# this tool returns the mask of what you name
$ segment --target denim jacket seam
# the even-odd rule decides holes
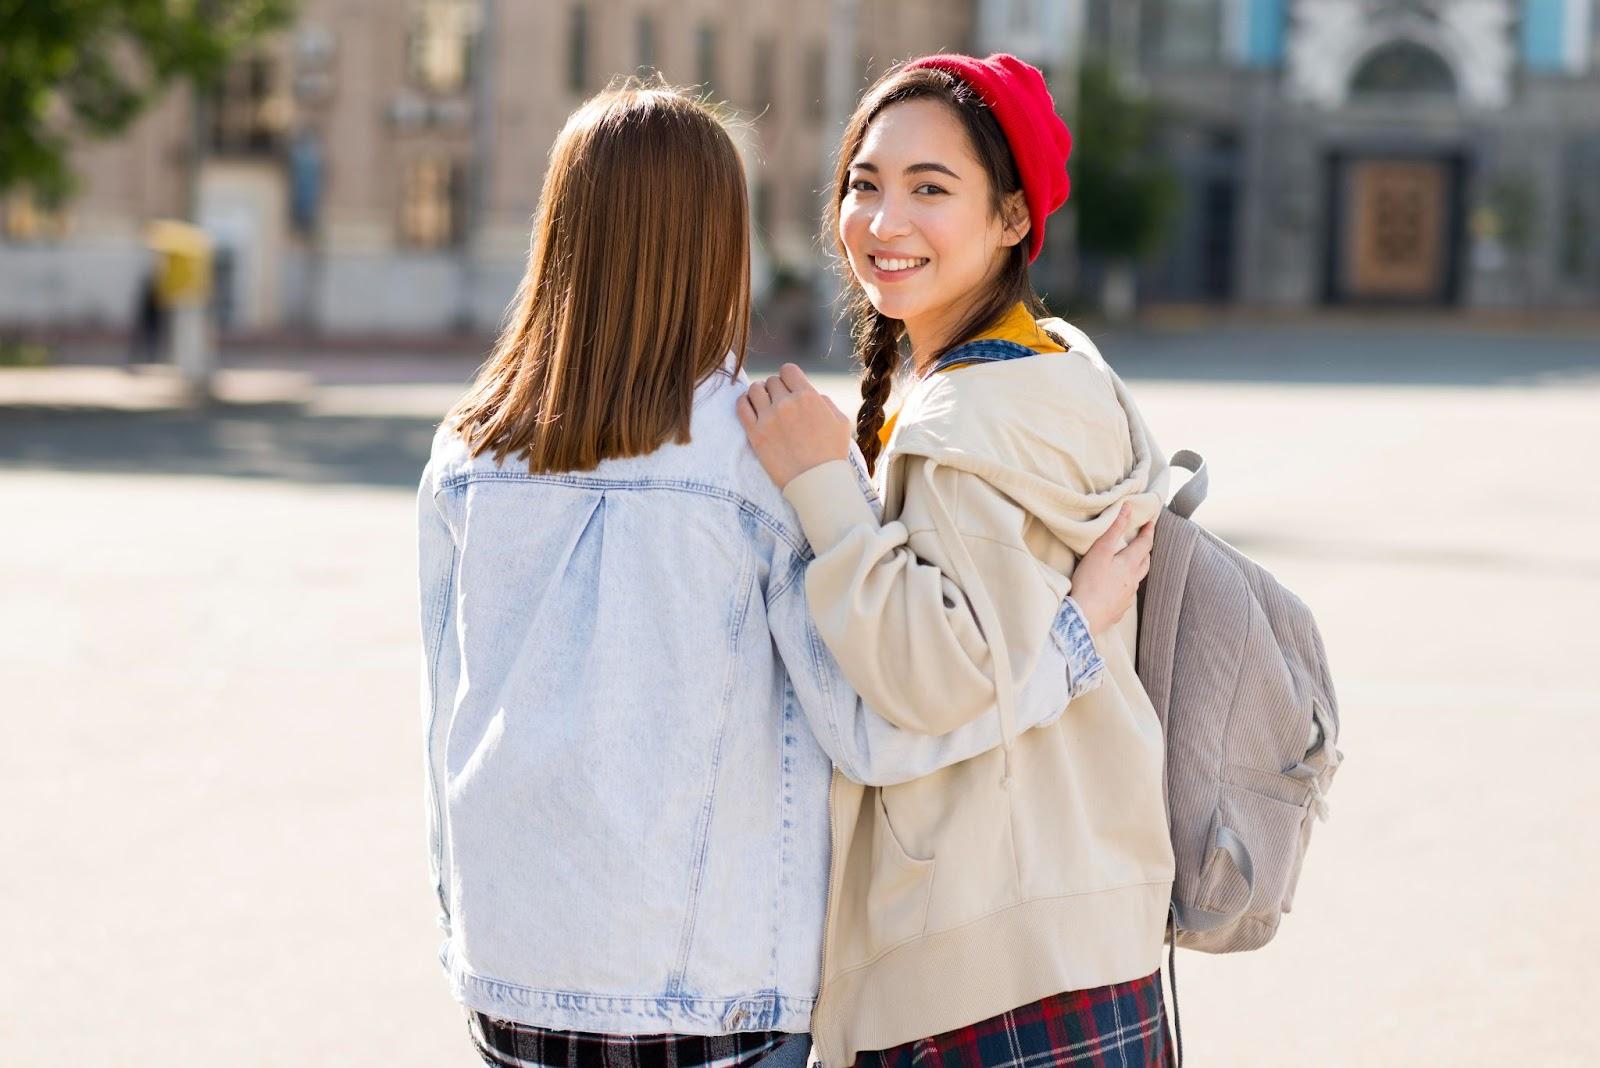
[[[561,474],[547,475],[499,471],[471,471],[454,474],[441,479],[440,490],[456,489],[476,481],[524,482],[573,486],[600,491],[647,490],[663,490],[698,494],[724,500],[751,514],[782,539],[799,555],[809,556],[809,545],[778,518],[741,494],[713,484],[688,480],[655,478],[637,479],[612,479]]]
[[[787,1003],[795,1007],[811,1006],[815,1005],[815,996],[786,994],[775,988],[735,995],[707,996],[677,994],[618,994],[572,991],[527,986],[480,974],[465,968],[462,975],[471,982],[543,998],[558,998],[587,1008],[618,1002],[647,1004],[669,1002],[685,1005],[725,1006],[753,1000],[766,999]]]
[[[805,573],[808,561],[796,555],[786,574],[773,586],[768,589],[767,600],[769,604],[775,604],[786,594],[798,585]]]
[[[434,862],[438,880],[435,889],[446,924],[451,920],[445,893],[445,846],[444,842],[445,812],[434,762],[433,740],[440,704],[438,674],[450,620],[450,609],[459,561],[459,550],[452,535],[450,539],[450,559],[441,590],[435,590],[432,611],[437,615],[431,651],[429,674],[429,712],[425,735],[427,747],[427,772],[438,840],[434,848]],[[438,493],[434,493],[434,503],[437,508]]]
[[[722,752],[737,676],[739,644],[751,601],[752,551],[747,542],[740,564],[740,580],[736,585],[742,595],[732,619],[727,642],[728,667],[721,696],[717,729],[707,776],[706,795],[696,833],[698,840],[693,867],[694,873],[680,938],[679,956],[668,985],[669,991],[679,989],[687,975],[705,870],[705,858],[710,846],[711,826],[714,815]]]

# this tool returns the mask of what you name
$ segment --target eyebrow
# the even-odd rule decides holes
[[[908,175],[929,172],[937,172],[959,180],[960,176],[954,171],[942,164],[934,162],[922,162],[905,167],[904,173]],[[877,174],[879,170],[875,164],[864,161],[851,163],[851,168]]]

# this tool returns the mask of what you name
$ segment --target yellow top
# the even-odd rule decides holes
[[[975,335],[968,341],[987,340],[991,339],[1009,341],[1026,346],[1038,353],[1061,353],[1067,351],[1039,325],[1020,301],[992,327]],[[897,411],[887,417],[879,433],[880,445],[886,445],[899,415]],[[957,362],[944,370],[951,370],[969,365]]]
[[[209,299],[212,275],[212,242],[204,230],[187,222],[168,219],[158,219],[150,222],[145,228],[145,243],[158,257],[156,280],[158,296],[164,306],[183,304],[203,304]]]

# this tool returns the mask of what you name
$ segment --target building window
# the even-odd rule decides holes
[[[464,172],[460,162],[443,157],[423,157],[408,162],[403,172],[401,199],[401,239],[407,247],[422,250],[440,249],[458,244],[464,232]]]
[[[775,102],[776,51],[771,38],[763,38],[756,41],[753,48],[754,65],[752,87],[752,107],[759,114],[765,113],[771,110]]]
[[[414,86],[434,93],[456,93],[465,90],[471,76],[473,52],[479,27],[480,9],[476,0],[425,0],[414,8],[408,40],[408,78]]]
[[[656,69],[658,65],[656,41],[656,28],[655,17],[647,12],[637,16],[636,34],[637,67],[641,72]]]
[[[588,13],[584,5],[571,8],[568,38],[567,80],[569,89],[576,93],[583,93],[589,85],[588,24]]]
[[[712,91],[717,79],[717,33],[715,27],[703,23],[698,29],[696,39],[696,67],[698,83],[708,92]]]
[[[1160,59],[1165,63],[1175,66],[1199,66],[1217,63],[1221,57],[1223,6],[1222,0],[1173,0],[1155,7],[1150,11],[1154,19]]]
[[[210,127],[210,148],[215,153],[243,155],[272,153],[278,149],[291,120],[293,108],[281,65],[271,56],[259,54],[248,56],[233,64],[225,71],[214,96]]]
[[[827,105],[826,96],[826,51],[823,45],[817,43],[808,49],[805,60],[804,92],[805,96],[805,113],[809,119],[820,120],[825,117]]]
[[[1433,50],[1409,41],[1398,41],[1380,47],[1361,63],[1352,78],[1351,93],[1455,95],[1456,80],[1448,64]]]

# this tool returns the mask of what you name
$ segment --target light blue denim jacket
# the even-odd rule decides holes
[[[441,956],[456,998],[471,1009],[527,1024],[588,1032],[712,1034],[751,1030],[806,1031],[818,982],[829,856],[827,800],[832,761],[849,777],[874,785],[910,780],[999,745],[998,716],[987,716],[941,738],[903,732],[864,708],[811,624],[802,577],[811,555],[797,519],[759,465],[734,414],[744,381],[719,372],[697,388],[690,443],[666,445],[648,456],[607,461],[591,472],[534,475],[515,462],[470,457],[456,435],[441,429],[419,491],[423,706],[432,862],[446,937]],[[1102,668],[1077,607],[1067,599],[1021,693],[1019,730],[1056,719],[1073,695],[1095,685]]]

